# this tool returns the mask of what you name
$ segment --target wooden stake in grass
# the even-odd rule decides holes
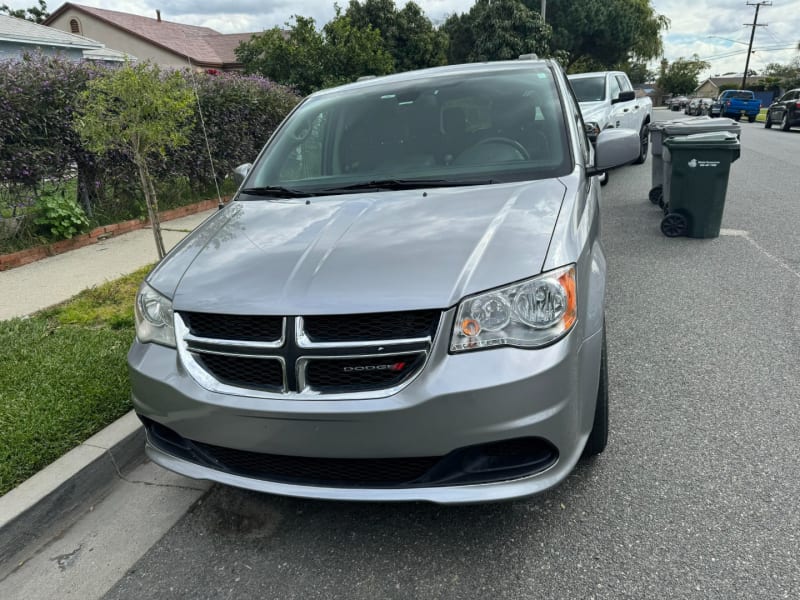
[[[120,151],[130,157],[138,172],[154,236],[159,259],[164,258],[165,252],[158,214],[158,201],[149,168],[153,160],[163,157],[168,150],[188,143],[188,133],[194,114],[193,96],[182,74],[177,71],[162,71],[158,66],[148,62],[134,64],[127,62],[123,67],[111,70],[89,82],[86,90],[80,95],[76,117],[76,129],[90,150],[99,154],[114,150]]]

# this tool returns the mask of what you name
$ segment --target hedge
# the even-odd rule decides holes
[[[112,68],[40,55],[29,55],[18,61],[0,62],[0,219],[0,251],[25,244],[8,238],[28,235],[40,242],[53,240],[47,229],[34,223],[39,208],[47,197],[63,198],[65,202],[78,202],[93,227],[142,216],[146,213],[137,175],[128,157],[120,154],[94,155],[85,149],[73,127],[73,114],[76,97],[90,79],[103,76]],[[194,73],[186,69],[182,71],[187,86],[195,88],[204,119],[196,118],[188,145],[162,159],[153,171],[161,208],[167,209],[213,195],[216,181],[221,183],[236,165],[252,161],[271,133],[300,99],[294,91],[260,77],[210,71]],[[204,120],[214,165],[212,171],[202,127]],[[8,222],[16,218],[13,228]]]

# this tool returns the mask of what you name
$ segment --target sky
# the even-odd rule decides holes
[[[664,35],[665,56],[670,61],[695,54],[711,63],[711,68],[703,73],[703,77],[743,72],[751,29],[743,24],[753,22],[755,7],[746,4],[757,0],[650,0],[657,13],[667,16],[671,22],[670,30]],[[155,17],[156,8],[161,9],[162,19],[189,24],[210,27],[224,33],[256,32],[276,26],[281,26],[297,13],[315,18],[320,26],[333,16],[333,0],[79,0],[79,4]],[[800,0],[773,0],[772,6],[761,6],[758,22],[769,26],[756,29],[750,68],[760,73],[771,62],[788,63],[799,54],[800,34]],[[416,0],[430,18],[437,24],[454,12],[467,12],[473,0]],[[36,4],[35,0],[3,0],[12,8],[26,8]],[[47,5],[52,13],[60,6],[61,2],[51,0]],[[340,5],[347,6],[347,0],[339,0]],[[399,5],[405,0],[395,0]]]

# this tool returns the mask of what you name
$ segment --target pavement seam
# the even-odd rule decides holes
[[[188,486],[170,484],[166,484],[148,481],[130,479],[124,476],[121,472],[111,450],[106,450],[116,472],[117,477],[121,480],[131,484],[139,484],[147,486],[181,489],[194,491],[205,492],[205,489]]]

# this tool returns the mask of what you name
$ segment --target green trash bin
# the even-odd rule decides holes
[[[670,137],[663,141],[663,159],[670,175],[664,180],[665,215],[661,223],[662,233],[669,237],[686,236],[696,238],[718,238],[724,209],[730,166],[740,155],[740,144],[737,134],[725,131]]]
[[[663,192],[665,176],[662,156],[664,140],[673,136],[724,131],[729,131],[739,136],[742,128],[739,123],[729,118],[719,118],[713,119],[708,116],[699,116],[697,117],[686,117],[665,121],[655,121],[647,125],[650,135],[652,182],[649,197],[651,202],[663,208],[665,196]]]

